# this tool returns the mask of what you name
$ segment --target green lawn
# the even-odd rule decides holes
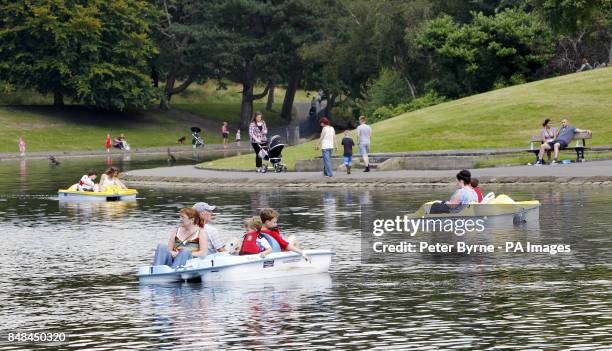
[[[593,138],[588,145],[612,145],[612,68],[606,68],[548,79],[480,94],[411,112],[374,124],[373,129],[372,152],[386,152],[483,148],[503,148],[528,147],[532,135],[537,135],[545,118],[552,118],[556,127],[562,118],[568,118],[572,124],[579,128],[593,130]],[[294,167],[296,160],[310,158],[321,155],[314,148],[314,141],[285,149],[283,156],[290,169]],[[202,167],[230,169],[250,169],[254,167],[251,154],[204,163]]]
[[[190,126],[200,126],[204,131],[204,139],[206,143],[221,143],[220,129],[222,121],[227,120],[232,127],[238,125],[240,108],[240,85],[230,84],[227,90],[216,90],[216,84],[212,82],[204,85],[193,85],[185,92],[174,97],[172,101],[173,111],[164,112],[154,108],[146,111],[115,113],[102,112],[80,106],[69,106],[60,109],[49,106],[52,102],[51,97],[42,95],[29,91],[23,91],[4,94],[0,95],[0,152],[17,152],[19,136],[25,137],[27,151],[99,150],[104,148],[105,137],[109,132],[113,137],[123,132],[132,147],[155,147],[176,145],[177,139],[185,135],[190,143]],[[264,111],[264,115],[270,126],[281,124],[280,111],[285,91],[280,88],[275,91],[275,103],[273,111]],[[307,93],[299,90],[295,101],[308,101]],[[255,109],[264,110],[265,98],[255,103]],[[257,87],[256,92],[262,91],[263,87]]]
[[[0,123],[4,124],[0,131],[0,152],[18,152],[18,140],[21,135],[25,139],[27,151],[54,151],[103,150],[107,132],[114,136],[123,132],[132,147],[152,147],[176,145],[178,138],[184,135],[190,137],[189,131],[190,123],[168,118],[166,114],[158,111],[150,111],[139,113],[128,113],[114,114],[98,112],[79,107],[69,107],[60,109],[44,106],[32,106],[28,107],[0,107]],[[221,139],[219,133],[205,133],[204,138],[207,143],[219,143]]]

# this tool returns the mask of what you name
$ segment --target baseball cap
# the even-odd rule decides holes
[[[199,202],[195,204],[194,204],[192,208],[196,210],[197,212],[212,211],[216,208],[216,206],[210,205],[207,203],[203,202]]]

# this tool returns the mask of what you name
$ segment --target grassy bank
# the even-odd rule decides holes
[[[9,93],[0,95],[0,123],[3,127],[0,131],[0,152],[18,152],[18,137],[24,137],[28,151],[93,150],[103,149],[107,132],[114,136],[124,133],[129,143],[134,147],[155,147],[176,145],[178,137],[186,136],[188,144],[191,140],[189,128],[194,125],[202,128],[206,143],[221,143],[220,129],[222,121],[227,120],[232,127],[232,134],[239,123],[240,95],[238,85],[229,85],[227,90],[216,90],[216,84],[210,83],[203,85],[193,85],[182,94],[173,97],[171,111],[161,111],[155,108],[145,111],[114,113],[99,111],[80,106],[67,106],[63,108],[51,107],[52,98],[28,91]],[[276,89],[274,111],[265,111],[264,114],[270,126],[281,124],[280,111],[285,89]],[[306,93],[299,90],[295,101],[308,101]],[[255,104],[255,108],[264,110],[265,98]],[[261,86],[255,89],[260,92]]]
[[[397,152],[402,151],[528,147],[531,136],[537,135],[545,118],[552,118],[555,126],[559,127],[561,118],[568,118],[572,124],[579,128],[593,130],[593,138],[588,145],[612,145],[612,113],[610,109],[612,98],[612,67],[548,79],[480,94],[430,107],[398,116],[373,125],[372,152]],[[296,160],[311,158],[321,154],[314,150],[314,141],[289,148],[284,152],[284,160],[293,169]],[[251,154],[205,163],[203,167],[230,169],[250,169],[254,167]]]

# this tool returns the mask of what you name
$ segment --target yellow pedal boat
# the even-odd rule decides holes
[[[425,203],[416,211],[406,216],[408,218],[451,218],[474,217],[492,217],[503,216],[512,218],[514,223],[521,222],[526,222],[528,218],[532,220],[539,219],[539,208],[541,204],[538,200],[522,201],[514,201],[509,196],[502,194],[496,197],[492,192],[485,197],[481,203],[468,204],[460,212],[454,213],[443,213],[429,214],[432,205],[439,201],[433,201]]]
[[[138,193],[137,189],[122,189],[115,187],[107,187],[104,192],[99,192],[81,191],[77,190],[77,186],[74,185],[67,189],[58,189],[58,197],[60,201],[81,201],[85,202],[96,201],[135,201]]]

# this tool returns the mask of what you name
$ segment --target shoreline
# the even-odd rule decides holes
[[[111,149],[111,153],[102,150],[66,151],[41,151],[26,153],[23,157],[18,153],[0,153],[0,161],[29,160],[35,160],[46,159],[53,156],[59,159],[70,158],[82,158],[96,156],[110,156],[117,157],[137,155],[140,156],[152,156],[167,155],[169,148],[172,155],[189,154],[197,153],[202,155],[207,154],[217,154],[227,152],[235,153],[236,152],[248,152],[252,150],[250,144],[238,147],[234,145],[224,149],[222,144],[210,144],[203,148],[195,149],[190,146],[189,147],[180,145],[162,147],[140,148],[135,148],[126,152],[115,149]]]
[[[131,186],[151,187],[200,187],[245,189],[281,188],[290,189],[371,188],[443,187],[452,186],[457,170],[388,171],[358,172],[348,175],[338,172],[331,178],[323,177],[321,172],[312,172],[262,173],[233,171],[218,171],[198,169],[193,166],[176,166],[130,171],[123,174],[122,178]],[[550,186],[612,186],[612,161],[596,161],[579,164],[537,167],[533,166],[525,166],[482,168],[472,170],[473,176],[478,178],[481,184],[506,186],[517,185]]]

